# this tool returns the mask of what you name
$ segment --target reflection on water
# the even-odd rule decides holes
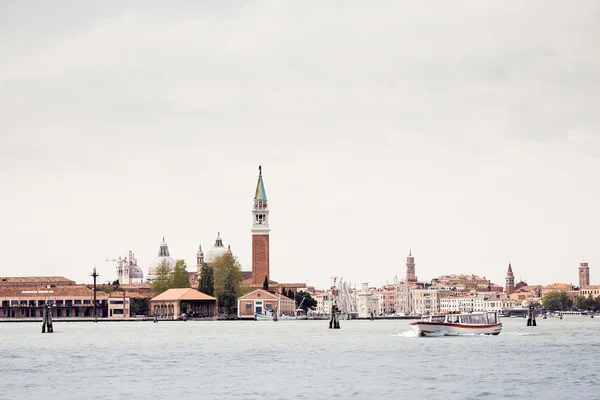
[[[407,324],[411,321],[342,321],[341,330],[327,330],[328,321],[250,322],[192,322],[56,323],[54,334],[41,335],[41,325],[34,323],[0,323],[1,381],[0,399],[199,399],[317,399],[330,397],[364,399],[422,399],[424,391],[443,392],[444,399],[506,398],[515,397],[533,399],[552,398],[575,393],[582,397],[596,393],[594,382],[598,380],[595,349],[600,345],[600,318],[572,320],[540,319],[538,327],[525,327],[525,319],[505,319],[503,332],[497,336],[418,338]]]

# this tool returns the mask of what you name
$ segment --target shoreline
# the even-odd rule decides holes
[[[158,319],[158,322],[195,322],[218,321],[256,321],[252,318],[234,318],[230,319],[222,318],[189,318],[185,321],[177,319]],[[98,323],[110,322],[154,322],[154,318],[150,317],[141,317],[137,318],[112,319],[108,318],[97,318]],[[24,318],[0,318],[0,323],[41,323],[43,322],[42,318]],[[53,318],[53,323],[72,322],[82,322],[95,323],[94,319],[88,318],[70,317],[72,318]],[[382,320],[417,320],[421,317],[401,316],[389,316],[385,317],[377,317],[373,319],[373,321]],[[361,320],[370,320],[370,318],[354,318],[356,319],[344,320],[342,321]],[[309,321],[329,321],[329,319],[309,319]]]

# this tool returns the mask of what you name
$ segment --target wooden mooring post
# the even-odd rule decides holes
[[[535,312],[535,308],[534,304],[530,304],[527,316],[527,326],[537,326],[536,321]]]
[[[338,308],[337,305],[333,305],[331,311],[331,316],[329,325],[329,329],[340,329],[339,316]]]
[[[43,313],[43,318],[42,333],[53,333],[52,312],[51,306],[47,304],[44,306]]]

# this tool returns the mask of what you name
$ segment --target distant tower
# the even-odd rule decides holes
[[[580,288],[584,286],[589,286],[589,267],[587,262],[581,262],[579,268],[579,286]]]
[[[406,282],[409,283],[413,282],[417,282],[416,274],[415,269],[414,257],[412,255],[410,249],[409,251],[409,255],[407,256],[406,267]]]
[[[269,233],[270,231],[268,222],[269,212],[266,193],[264,187],[262,176],[262,169],[259,165],[259,175],[254,197],[252,213],[253,217],[252,234],[252,284],[263,284],[265,277],[269,278]]]
[[[513,293],[514,293],[515,284],[514,277],[512,269],[510,262],[509,264],[505,281],[505,287],[506,285],[505,291],[507,295],[508,296],[509,296]]]
[[[204,255],[201,248],[201,245],[199,245],[199,249],[197,253],[197,274],[200,275],[202,267],[204,263]]]

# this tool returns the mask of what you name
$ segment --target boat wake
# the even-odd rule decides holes
[[[391,336],[398,337],[404,337],[409,338],[418,337],[417,333],[413,330],[409,330],[396,334],[395,334]]]

